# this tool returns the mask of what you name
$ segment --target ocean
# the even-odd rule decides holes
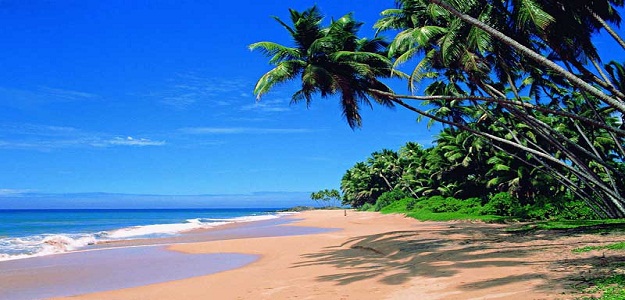
[[[0,210],[0,261],[48,255],[82,249],[88,246],[108,241],[166,237],[175,236],[189,230],[207,228],[238,222],[246,222],[273,219],[280,217],[276,209],[253,209],[103,209],[91,210],[87,209],[23,210]]]

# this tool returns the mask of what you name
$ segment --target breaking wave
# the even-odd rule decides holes
[[[128,227],[114,230],[104,231],[94,233],[74,234],[49,234],[35,235],[23,237],[0,237],[0,261],[12,260],[33,257],[57,254],[80,249],[84,247],[102,242],[121,240],[164,237],[174,235],[193,230],[210,228],[223,225],[235,223],[259,221],[278,218],[282,214],[269,214],[265,215],[247,216],[224,219],[203,218],[187,219],[184,223],[161,224],[157,224]]]

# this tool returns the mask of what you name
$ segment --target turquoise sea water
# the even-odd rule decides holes
[[[149,238],[172,236],[188,230],[213,227],[234,222],[246,222],[258,220],[264,220],[278,217],[274,209],[121,209],[89,210],[81,209],[79,210],[0,210],[0,261],[66,252],[104,241]]]

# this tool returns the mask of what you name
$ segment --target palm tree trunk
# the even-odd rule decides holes
[[[383,174],[384,173],[380,172],[379,175],[383,180],[385,182],[389,189],[389,191],[393,190],[393,187],[389,181]]]
[[[625,130],[610,126],[604,122],[582,116],[561,110],[550,109],[539,105],[534,105],[530,103],[495,97],[467,96],[430,96],[408,95],[400,95],[378,90],[369,90],[373,93],[394,98],[423,101],[442,100],[448,101],[459,100],[473,100],[508,105],[512,105],[533,110],[539,111],[544,113],[557,115],[580,121],[587,124],[601,128],[614,133],[619,136],[625,136]]]
[[[500,137],[473,129],[463,124],[456,123],[428,113],[407,104],[401,100],[393,97],[392,101],[399,105],[426,117],[442,123],[462,129],[482,137],[514,147],[520,150],[537,156],[563,168],[568,170],[585,181],[592,185],[597,193],[604,196],[604,201],[608,201],[609,205],[605,208],[613,211],[610,216],[620,218],[625,217],[625,199],[619,198],[618,195],[614,195],[612,189],[604,184],[601,180],[587,173],[563,162],[546,153]]]
[[[601,24],[608,34],[613,37],[616,42],[624,49],[625,49],[625,42],[611,27],[608,23],[604,20],[590,8],[591,7],[586,6],[586,10],[592,15],[595,20]]]

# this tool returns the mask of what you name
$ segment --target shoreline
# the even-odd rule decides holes
[[[383,215],[378,213],[349,211],[346,217],[342,211],[312,211],[299,213],[294,222],[264,229],[287,227],[339,228],[308,235],[296,235],[253,237],[246,236],[170,245],[167,252],[185,256],[225,254],[252,255],[259,258],[249,264],[217,273],[133,287],[67,297],[59,299],[340,299],[571,299],[579,297],[572,288],[580,273],[590,270],[586,263],[595,259],[618,259],[620,254],[603,253],[603,258],[592,252],[580,254],[572,253],[572,249],[587,245],[595,245],[623,239],[618,235],[601,236],[586,234],[541,233],[534,235],[520,235],[503,231],[504,225],[463,222],[422,222],[399,215]],[[172,266],[170,260],[164,259],[159,264]],[[112,262],[110,268],[121,267]],[[173,271],[166,268],[165,273]]]
[[[145,285],[182,279],[216,273],[240,267],[258,260],[259,256],[237,253],[188,254],[169,250],[172,246],[196,243],[200,241],[215,241],[233,239],[250,238],[258,236],[278,236],[299,235],[330,231],[325,229],[296,226],[284,226],[296,221],[292,214],[265,220],[242,222],[237,222],[206,228],[192,230],[173,237],[111,241],[72,251],[4,261],[0,262],[0,295],[13,299],[40,299],[54,297],[63,297]]]
[[[41,210],[43,215],[33,215],[28,217],[34,219],[39,218],[59,218],[58,212],[63,216],[71,219],[76,214],[88,213],[96,216],[95,220],[102,218],[107,222],[121,221],[119,226],[89,224],[89,214],[85,223],[77,222],[77,226],[67,226],[61,225],[50,230],[38,228],[24,234],[16,230],[8,230],[7,236],[0,236],[0,262],[26,259],[56,255],[66,253],[73,253],[98,249],[128,245],[140,245],[165,244],[200,240],[193,237],[215,229],[220,230],[256,222],[269,221],[276,219],[285,219],[292,214],[280,212],[276,210],[249,209],[242,210],[234,209],[183,210],[179,209],[170,210],[125,210],[87,210],[79,209],[75,210]],[[137,212],[139,221],[124,223],[124,217],[118,219],[97,215],[116,211],[131,212]],[[15,227],[19,228],[20,222],[25,223],[28,229],[30,220],[20,215],[24,213],[39,210],[10,210],[9,213],[18,213],[18,215],[8,214],[9,225],[16,221]],[[155,217],[149,215],[152,211],[156,211],[160,213],[174,211],[174,217],[169,219],[148,220]],[[204,218],[207,213],[211,214],[216,213],[220,216]],[[232,211],[231,216],[223,216],[223,212]],[[180,215],[180,211],[190,211],[188,215]],[[146,213],[148,218],[142,219]],[[80,220],[84,215],[78,215]]]
[[[472,226],[485,226],[495,229],[502,225],[437,222],[422,222],[399,215],[384,215],[377,213],[350,211],[346,217],[342,211],[317,211],[303,212],[296,217],[300,220],[285,226],[308,226],[322,228],[335,227],[341,230],[302,236],[259,237],[173,245],[167,249],[190,254],[209,254],[231,252],[261,256],[258,260],[240,268],[209,275],[139,287],[78,296],[70,299],[290,299],[295,298],[318,299],[464,299],[492,295],[501,295],[500,299],[518,299],[521,294],[524,299],[550,299],[552,289],[546,290],[539,288],[543,282],[539,279],[531,278],[467,292],[458,287],[458,280],[466,276],[462,272],[449,270],[445,259],[436,259],[437,251],[453,252],[458,251],[456,242],[468,237],[463,233],[455,233],[455,226],[470,230]],[[488,282],[491,276],[498,276],[500,272],[483,272],[476,268],[478,274],[469,273],[467,278]],[[531,274],[535,271],[532,266],[524,266],[507,272]],[[445,245],[444,239],[451,239],[453,243]]]

